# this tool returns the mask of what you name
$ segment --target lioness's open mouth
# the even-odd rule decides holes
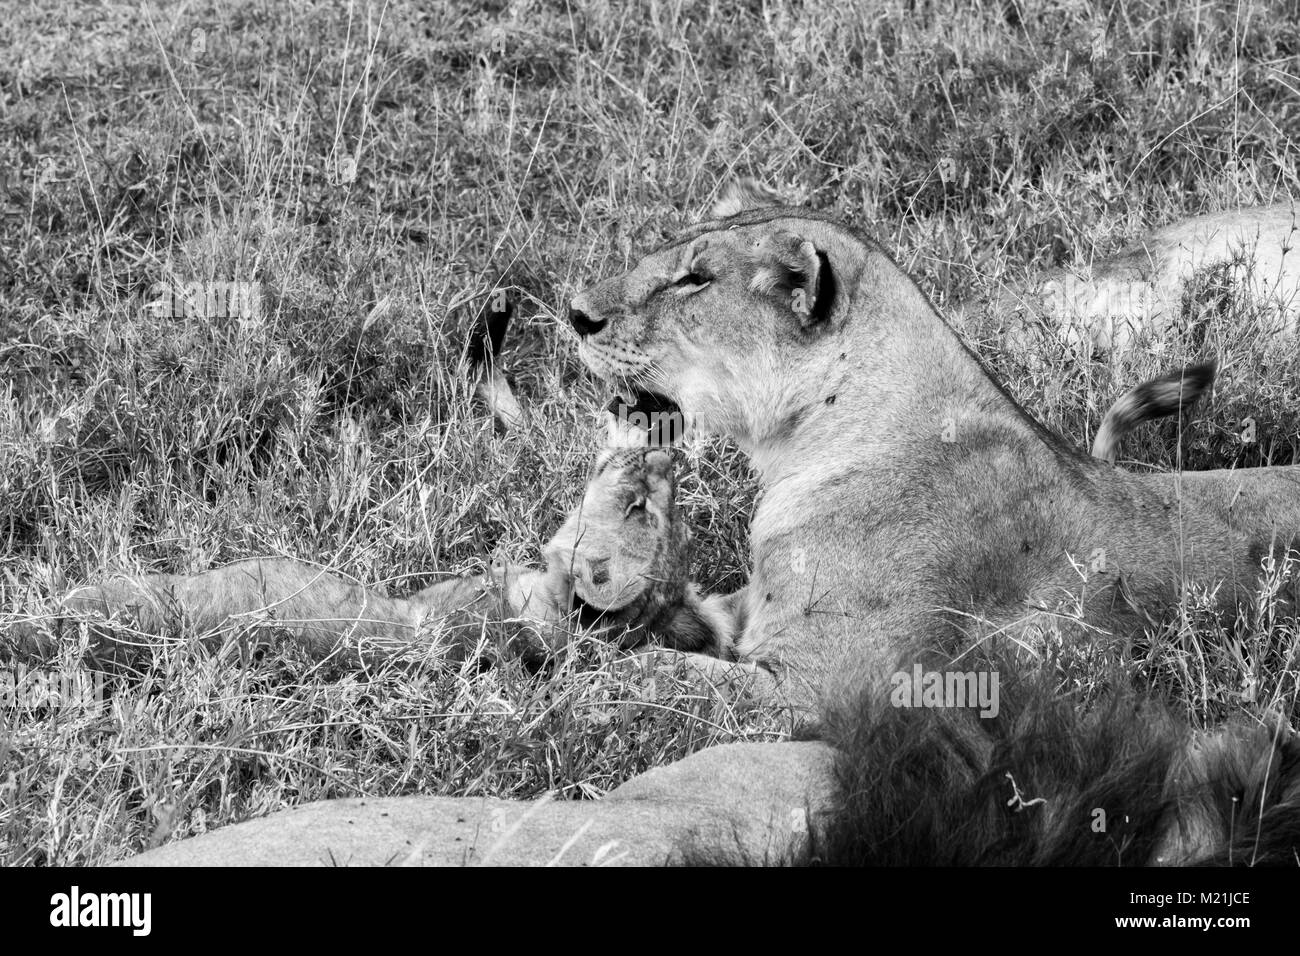
[[[638,388],[629,393],[615,394],[607,408],[609,412],[616,415],[638,412],[651,416],[657,414],[680,414],[680,409],[675,402],[661,394]]]
[[[627,394],[616,394],[607,406],[607,411],[614,417],[616,429],[620,432],[645,437],[645,443],[651,447],[667,447],[680,443],[685,435],[685,420],[680,408],[673,400],[661,394],[638,388]]]

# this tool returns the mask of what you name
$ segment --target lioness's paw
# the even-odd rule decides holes
[[[686,694],[720,700],[762,702],[776,699],[774,679],[769,673],[753,664],[732,662],[705,655],[661,649],[631,655],[618,665],[637,675],[639,684],[653,692],[660,701]]]

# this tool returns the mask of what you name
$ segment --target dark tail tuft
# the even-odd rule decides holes
[[[1211,361],[1185,368],[1146,382],[1129,391],[1115,402],[1102,421],[1092,447],[1091,456],[1115,463],[1119,444],[1125,434],[1144,422],[1177,413],[1195,403],[1209,390],[1216,374],[1216,363]]]
[[[496,289],[490,295],[471,327],[466,346],[466,355],[475,383],[474,393],[491,411],[498,432],[505,433],[520,427],[525,421],[524,413],[514,394],[511,384],[499,362],[500,351],[513,316],[514,304],[507,296],[504,289]]]
[[[472,370],[477,370],[496,362],[513,316],[514,304],[506,295],[504,290],[495,290],[489,297],[483,308],[476,317],[471,327],[466,347],[466,354]]]

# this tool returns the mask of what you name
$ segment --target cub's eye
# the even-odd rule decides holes
[[[674,280],[673,285],[679,287],[702,287],[712,281],[711,277],[699,272],[692,271],[685,274]]]

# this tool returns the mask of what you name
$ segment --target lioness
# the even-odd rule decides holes
[[[789,208],[763,208],[705,222],[573,299],[570,317],[586,365],[619,388],[675,402],[696,428],[736,439],[758,467],[763,488],[751,525],[752,574],[737,610],[740,656],[769,675],[760,691],[826,716],[822,741],[721,746],[645,774],[590,805],[423,799],[317,804],[162,848],[139,859],[143,863],[322,862],[325,849],[368,860],[542,862],[831,859],[864,862],[1290,862],[1300,847],[1300,753],[1289,737],[1238,728],[1198,739],[1139,704],[1088,711],[1054,699],[1023,673],[1024,659],[1063,641],[1099,641],[1133,632],[1174,604],[1185,585],[1213,586],[1225,609],[1252,591],[1264,558],[1281,558],[1300,536],[1300,467],[1135,476],[1084,456],[1035,422],[1004,392],[915,285],[874,242],[825,216]],[[890,706],[898,672],[961,666],[974,648],[983,667],[1007,669],[1002,717],[983,721],[970,709]],[[476,836],[488,812],[510,814],[504,836]],[[1098,811],[1125,826],[1120,839],[1095,823]]]
[[[571,317],[583,362],[611,383],[660,395],[676,403],[697,429],[732,436],[757,466],[764,492],[750,527],[753,565],[739,654],[764,664],[806,702],[875,682],[895,669],[898,649],[914,642],[960,646],[988,633],[1014,631],[1033,644],[1062,627],[1061,610],[1076,609],[1087,627],[1120,634],[1176,598],[1185,580],[1226,581],[1225,602],[1255,581],[1262,556],[1288,548],[1300,531],[1300,468],[1133,476],[1087,459],[1033,421],[990,376],[914,284],[875,243],[817,213],[778,207],[755,209],[693,228],[628,271],[585,291],[573,300]]]

